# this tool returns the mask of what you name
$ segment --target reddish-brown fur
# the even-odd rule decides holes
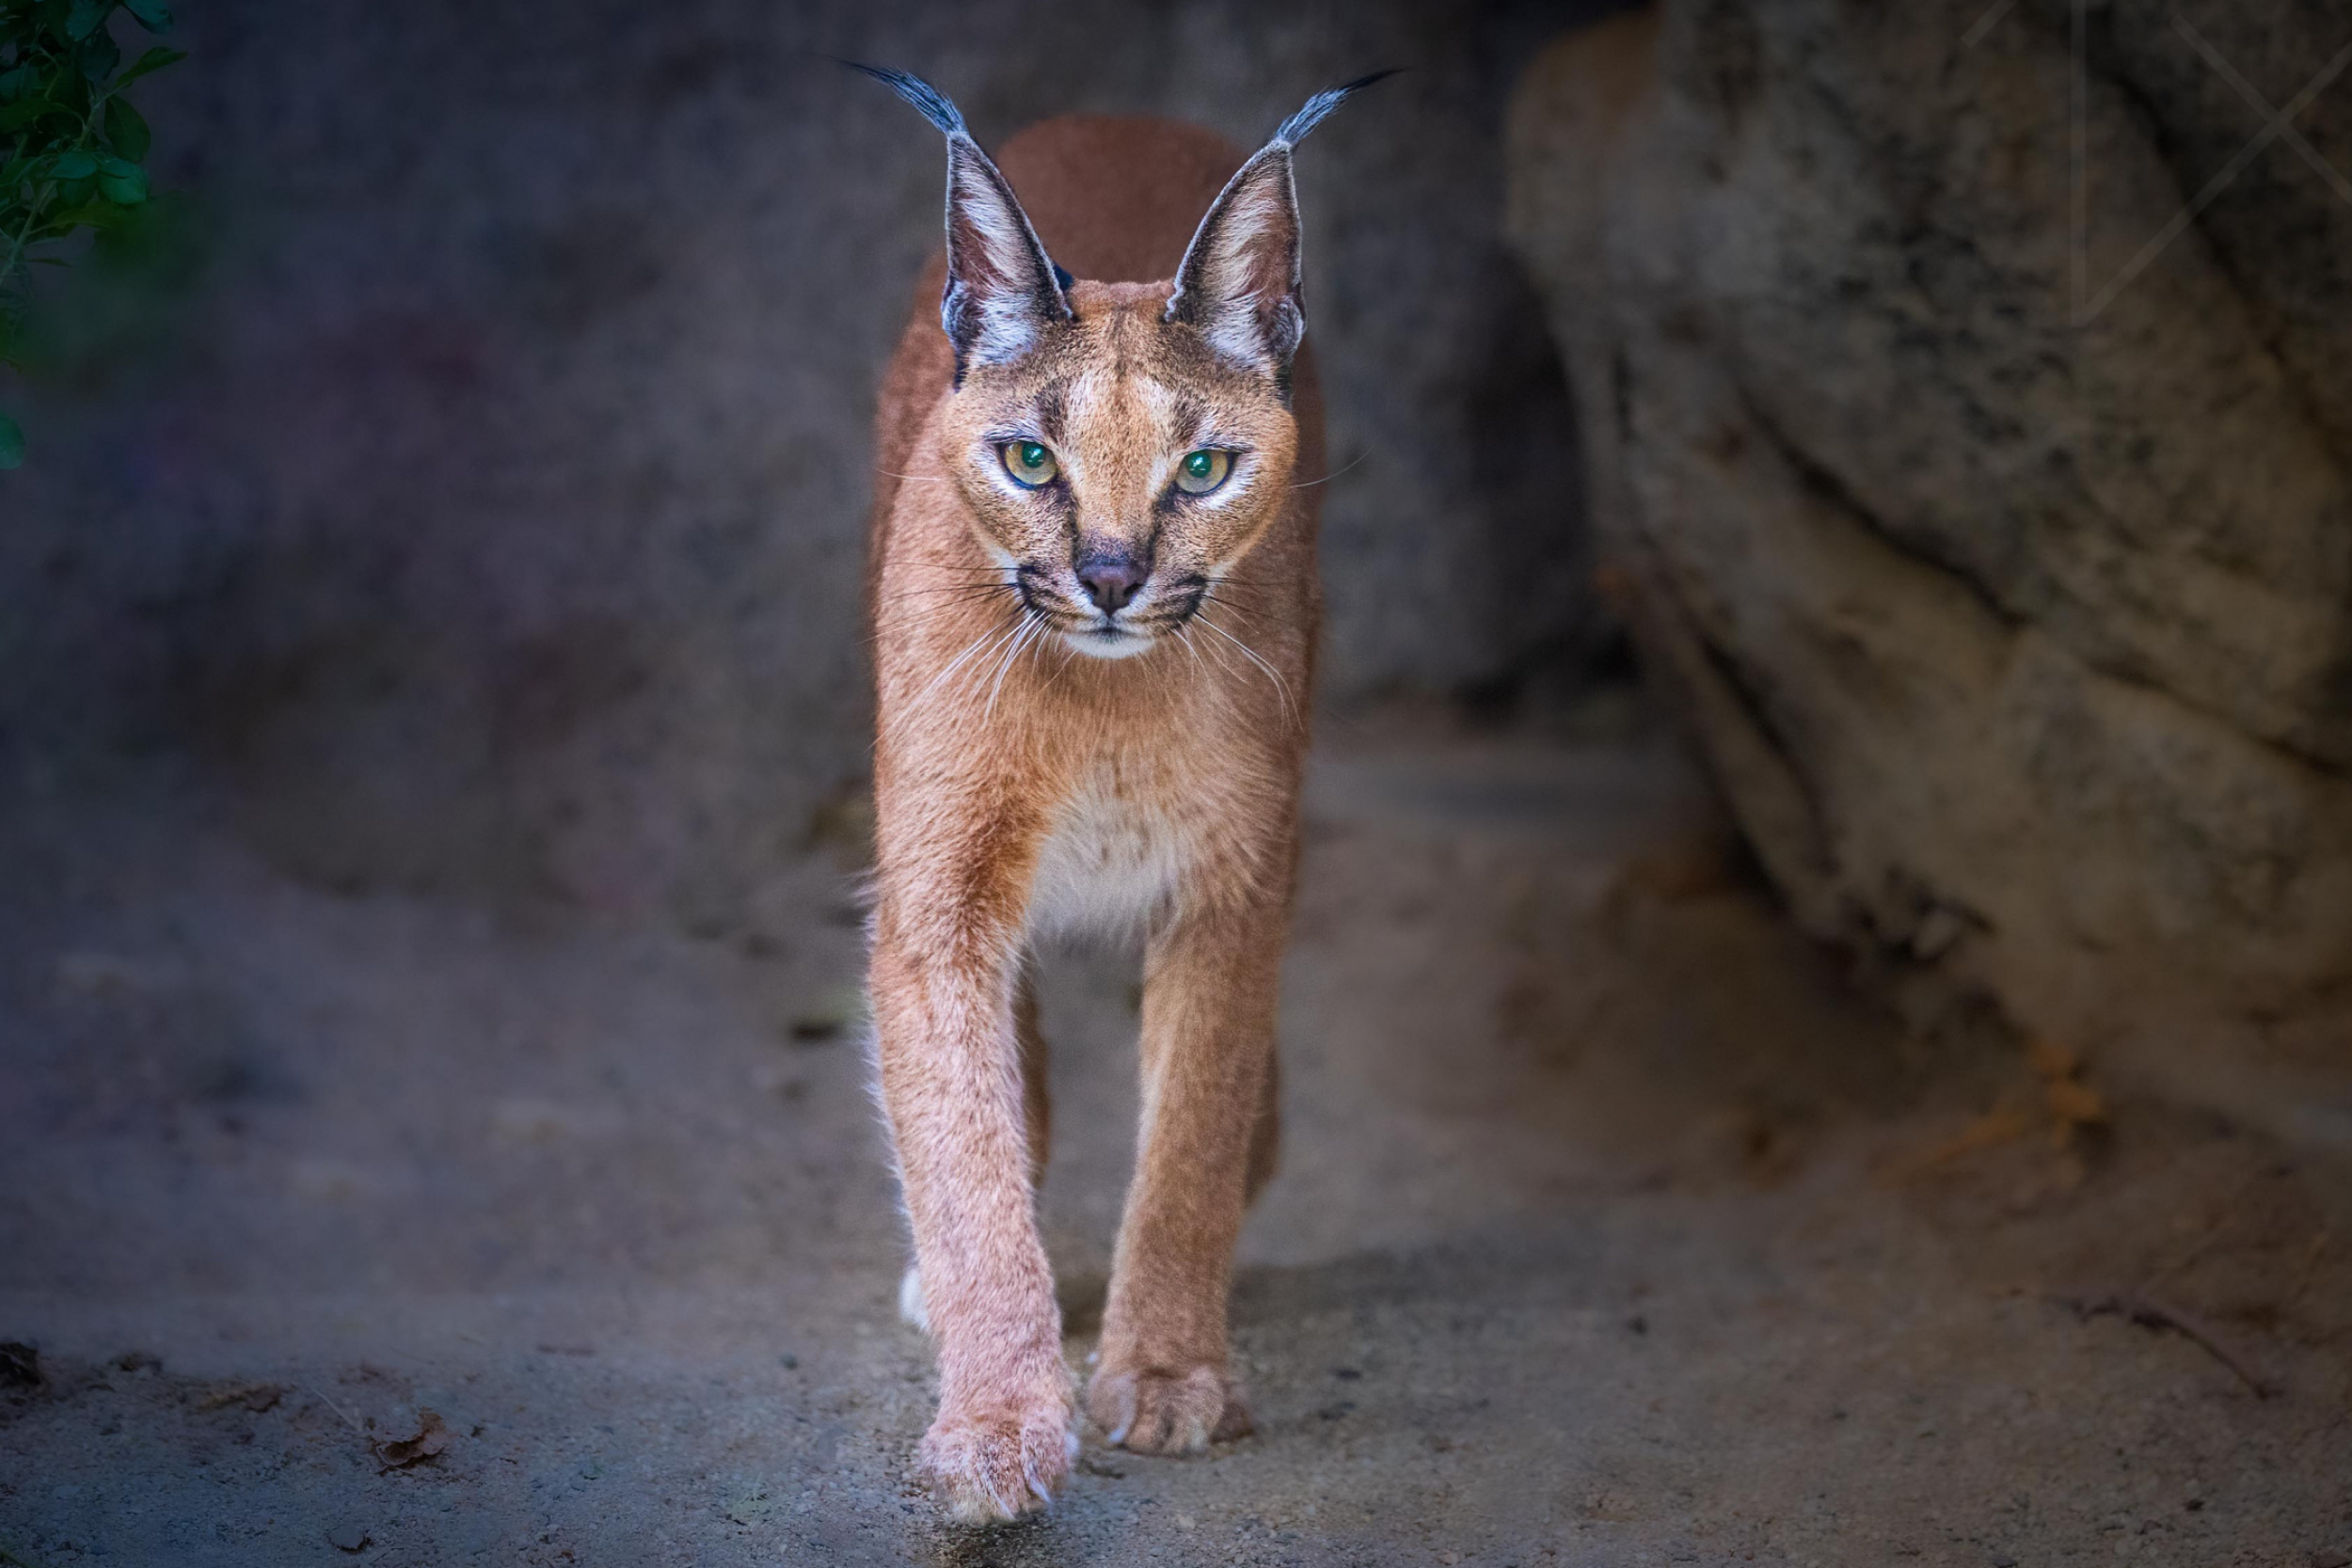
[[[878,672],[878,878],[871,978],[881,1077],[940,1368],[940,1408],[920,1460],[961,1517],[1008,1517],[1046,1501],[1075,1451],[1057,1308],[1031,1201],[1045,1153],[1043,1056],[1025,974],[1041,862],[1094,854],[1111,883],[1123,868],[1170,872],[1170,893],[1148,912],[1141,1046],[1145,1120],[1086,1410],[1108,1433],[1141,1450],[1184,1452],[1248,1421],[1227,1370],[1226,1307],[1232,1247],[1247,1201],[1272,1170],[1275,1144],[1274,1005],[1294,875],[1298,785],[1319,608],[1314,559],[1323,424],[1312,363],[1300,353],[1287,416],[1263,397],[1249,405],[1271,487],[1259,532],[1215,591],[1219,635],[1165,636],[1132,658],[1073,657],[1047,638],[1001,657],[986,640],[1007,622],[974,482],[962,473],[978,411],[1020,390],[1018,367],[974,376],[953,392],[954,355],[939,325],[940,264],[933,265],[887,373],[877,419],[878,474],[869,587]],[[1068,296],[1094,360],[1180,379],[1200,373],[1159,316],[1186,243],[1242,155],[1212,134],[1165,122],[1076,116],[1038,125],[1007,144],[999,161],[1052,258],[1082,278],[1164,280],[1076,284]],[[1134,454],[1102,451],[1101,471]]]

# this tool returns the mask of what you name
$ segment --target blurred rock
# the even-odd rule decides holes
[[[1747,833],[1805,927],[1896,970],[1918,966],[1993,993],[2032,1032],[2090,1052],[2100,1065],[2313,1135],[2352,1139],[2346,990],[2352,982],[2352,205],[2313,160],[2352,170],[2352,84],[2314,94],[2345,38],[2321,4],[2099,8],[2083,38],[2084,224],[2074,247],[2069,8],[1957,0],[1902,8],[1693,0],[1567,37],[1534,65],[1514,103],[1508,152],[1513,238],[1539,278],[1576,392],[1605,574],[1654,670],[1676,690]],[[2284,137],[2245,152],[2267,121],[2207,53],[2275,107],[2296,101],[2309,160]]]
[[[1502,236],[1501,103],[1533,43],[1598,1],[1268,7],[1230,0],[1144,9],[1078,0],[794,7],[707,0],[660,8],[229,0],[182,20],[190,63],[146,85],[159,188],[186,194],[176,251],[118,275],[93,265],[56,283],[38,373],[6,394],[34,441],[33,460],[0,484],[0,591],[21,612],[0,629],[0,786],[83,790],[119,784],[124,754],[185,759],[271,863],[317,885],[569,903],[714,932],[745,928],[764,870],[806,849],[812,813],[866,770],[866,675],[860,611],[873,389],[941,228],[939,137],[896,99],[824,56],[882,60],[934,76],[993,147],[1034,119],[1072,111],[1173,115],[1253,145],[1314,89],[1391,64],[1414,68],[1322,131],[1300,162],[1311,318],[1330,408],[1327,690],[1342,705],[1395,690],[1535,686],[1578,660],[1592,621],[1567,390]]]

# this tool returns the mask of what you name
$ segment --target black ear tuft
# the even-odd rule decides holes
[[[841,58],[838,63],[885,84],[914,107],[940,131],[951,136],[968,135],[964,119],[953,103],[929,83],[911,73]]]
[[[1400,72],[1401,67],[1373,72],[1333,88],[1318,92],[1279,127],[1272,140],[1286,146],[1295,146],[1343,102],[1356,93]]]
[[[944,93],[913,74],[846,60],[842,63],[888,86],[946,135],[947,140],[946,280],[942,301],[942,325],[956,351],[956,381],[960,387],[968,365],[1004,363],[1030,352],[1049,326],[1073,319],[1064,292],[1073,280],[1051,261],[1007,181],[971,135],[961,114]]]
[[[1165,319],[1196,327],[1214,350],[1231,361],[1266,372],[1284,385],[1305,327],[1300,300],[1299,219],[1292,170],[1294,145],[1349,96],[1395,72],[1384,71],[1319,93],[1281,123],[1274,137],[1237,170],[1204,217],[1180,264]]]

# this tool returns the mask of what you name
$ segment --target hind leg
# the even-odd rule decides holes
[[[1248,1158],[1244,1205],[1251,1205],[1279,1167],[1280,1133],[1279,1057],[1269,1054],[1260,1101],[1253,1125]]]
[[[1024,964],[1014,998],[1013,1013],[1023,1083],[1025,1114],[1032,1189],[1042,1183],[1049,1154],[1050,1098],[1047,1077],[1048,1049],[1040,1026],[1033,966]]]

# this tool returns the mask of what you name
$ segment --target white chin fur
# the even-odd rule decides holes
[[[1115,638],[1097,630],[1081,632],[1061,634],[1063,641],[1077,653],[1100,659],[1119,659],[1136,656],[1149,651],[1157,640],[1151,636],[1123,631]]]

